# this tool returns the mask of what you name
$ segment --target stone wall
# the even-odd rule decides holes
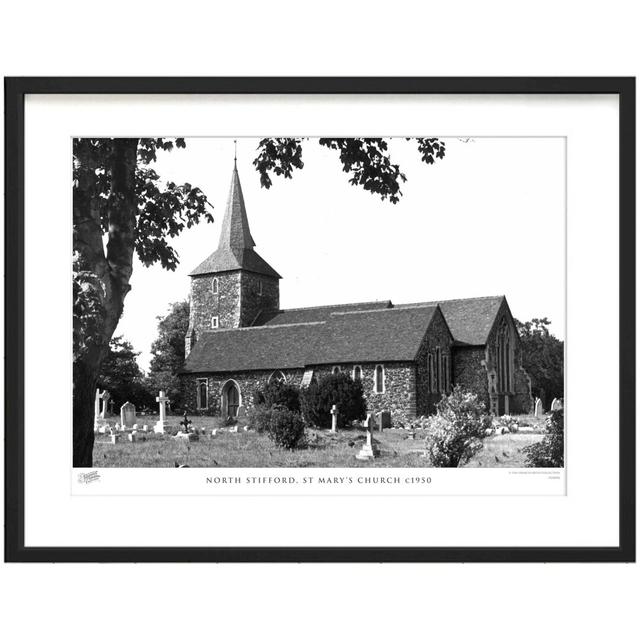
[[[315,381],[332,373],[334,367],[338,366],[342,372],[353,376],[353,370],[356,365],[361,367],[361,379],[368,412],[375,413],[385,410],[391,412],[394,417],[403,420],[415,417],[415,364],[410,362],[404,363],[355,363],[317,366],[313,367]],[[384,368],[384,391],[376,394],[375,385],[375,368],[378,364],[382,364]]]
[[[212,329],[211,320],[213,316],[218,316],[218,328],[225,329],[249,326],[253,323],[260,310],[277,310],[279,306],[279,281],[275,278],[238,270],[234,271],[195,276],[191,276],[190,307],[190,319],[185,346],[187,356],[201,333]],[[213,292],[213,279],[218,278],[218,293]]]
[[[441,312],[437,311],[431,323],[419,350],[416,360],[416,415],[428,415],[435,412],[435,406],[441,398],[443,393],[450,391],[453,372],[453,361],[451,348],[453,340],[449,329]],[[429,353],[432,357],[434,369],[437,365],[437,347],[439,347],[442,359],[448,358],[449,375],[448,386],[445,380],[444,364],[442,367],[441,378],[441,389],[436,389],[436,385],[431,385],[431,373],[429,369]]]
[[[488,410],[489,408],[489,401],[487,371],[485,365],[485,350],[484,346],[456,346],[453,350],[453,384],[462,386],[464,388],[477,394],[479,399],[484,402]]]
[[[222,389],[227,381],[234,380],[238,385],[240,392],[240,406],[244,406],[248,409],[254,405],[254,394],[264,386],[274,371],[269,369],[268,371],[257,371],[226,373],[194,374],[181,375],[181,380],[184,403],[190,413],[218,416],[221,414],[221,397]],[[201,379],[207,379],[209,405],[206,410],[197,410],[197,381]],[[282,370],[287,378],[287,382],[299,387],[302,380],[303,369]]]
[[[261,310],[270,311],[277,311],[279,308],[279,283],[278,279],[250,272],[241,272],[241,297],[240,326],[244,327],[252,325]]]

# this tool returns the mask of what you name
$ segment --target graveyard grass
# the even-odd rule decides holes
[[[424,448],[424,432],[417,430],[414,439],[408,438],[408,431],[392,429],[374,433],[374,442],[380,453],[374,460],[359,460],[355,457],[366,439],[366,431],[362,429],[346,429],[334,434],[327,430],[307,429],[305,447],[294,451],[281,450],[264,434],[243,430],[244,421],[240,419],[238,432],[232,434],[219,418],[193,417],[193,426],[206,428],[206,435],[201,435],[198,441],[188,442],[171,437],[177,430],[180,417],[168,417],[168,434],[138,433],[139,441],[131,443],[123,433],[116,444],[112,444],[110,436],[95,434],[94,467],[174,467],[179,464],[194,467],[258,468],[263,467],[318,467],[322,468],[367,467],[397,468],[406,467],[428,467],[427,459],[422,455]],[[483,449],[466,465],[472,467],[524,467],[525,456],[522,451],[524,447],[542,439],[542,433],[511,433],[485,437]],[[157,418],[149,416],[146,422],[138,416],[139,429],[145,422],[151,428]],[[211,429],[217,429],[216,436],[210,437]],[[537,419],[527,416],[530,423]]]

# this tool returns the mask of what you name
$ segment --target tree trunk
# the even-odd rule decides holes
[[[130,288],[129,282],[132,271],[137,205],[135,182],[137,139],[115,139],[112,150],[105,163],[111,179],[111,190],[108,202],[108,239],[105,256],[99,210],[87,195],[90,191],[86,184],[79,183],[74,190],[74,250],[78,252],[91,272],[98,277],[102,286],[99,329],[92,329],[93,333],[87,336],[86,345],[79,353],[74,353],[73,381],[73,457],[74,467],[92,467],[94,436],[94,407],[96,383],[102,363],[108,352],[109,344],[123,311],[124,299]]]
[[[81,362],[75,362],[73,369],[73,467],[91,467],[94,441],[94,406],[96,386],[96,378],[91,369]]]

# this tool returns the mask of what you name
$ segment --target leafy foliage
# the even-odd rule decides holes
[[[257,404],[264,404],[268,409],[276,405],[281,405],[294,412],[300,412],[300,404],[299,389],[293,385],[276,378],[272,378],[255,394],[254,401]]]
[[[523,450],[527,457],[526,466],[531,467],[564,467],[564,410],[560,409],[551,412],[546,419],[546,428],[547,432],[541,442],[527,446]]]
[[[248,427],[260,433],[262,433],[269,430],[270,423],[271,421],[272,409],[263,403],[256,404],[248,410],[247,414],[248,420]]]
[[[515,320],[521,340],[523,366],[531,378],[533,395],[541,398],[544,406],[548,408],[553,398],[564,398],[564,343],[551,334],[548,328],[550,321],[546,318],[535,318],[530,321],[523,323]]]
[[[103,362],[98,379],[98,388],[108,390],[114,402],[114,408],[117,414],[121,405],[128,401],[132,402],[138,409],[145,406],[151,406],[153,399],[147,389],[143,373],[140,369],[136,361],[139,352],[135,352],[131,343],[121,336],[117,336],[110,341],[109,352]]]
[[[276,445],[282,448],[292,450],[296,449],[303,443],[305,433],[304,422],[300,414],[289,410],[283,407],[272,408],[268,434],[269,438],[274,441]]]
[[[163,317],[158,317],[158,336],[151,346],[152,355],[147,382],[150,393],[156,394],[161,389],[165,391],[171,400],[172,410],[182,409],[182,390],[178,373],[184,364],[185,354],[185,339],[189,322],[189,304],[186,300],[171,304],[167,315]]]
[[[482,447],[482,440],[485,430],[491,426],[491,418],[485,411],[484,403],[479,400],[476,394],[465,390],[457,384],[450,395],[443,397],[436,407],[437,411],[436,415],[430,417],[427,422],[427,429],[428,433],[425,439],[426,453],[431,465],[435,467],[457,467],[471,459]]]
[[[362,420],[366,418],[366,403],[363,393],[361,380],[354,380],[348,375],[343,372],[322,377],[318,383],[313,383],[301,392],[300,401],[303,417],[307,423],[323,428],[330,428],[332,417],[330,413],[333,404],[338,406],[338,427],[342,428],[353,420]]]
[[[339,159],[345,173],[349,174],[349,183],[379,196],[383,200],[388,199],[395,204],[403,196],[399,186],[406,181],[406,177],[398,165],[392,162],[388,148],[388,142],[382,138],[321,138],[317,140],[320,145],[339,152]],[[302,144],[309,139],[297,138],[263,138],[258,145],[258,155],[253,163],[260,176],[261,185],[268,189],[273,185],[271,174],[291,179],[295,169],[302,169],[304,165],[302,158]],[[437,138],[417,138],[418,150],[425,164],[431,164],[445,156],[445,143]]]

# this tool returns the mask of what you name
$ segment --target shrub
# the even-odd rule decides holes
[[[546,419],[546,428],[547,432],[542,441],[523,448],[523,452],[527,455],[525,463],[527,467],[564,467],[564,413],[563,408],[550,413]]]
[[[300,401],[298,388],[291,384],[282,381],[278,379],[272,379],[264,385],[261,389],[254,392],[254,403],[257,405],[264,404],[267,408],[271,408],[275,405],[281,405],[295,412],[300,412]]]
[[[286,449],[293,450],[300,446],[304,439],[304,423],[300,414],[283,407],[279,407],[270,410],[271,417],[269,425],[268,436],[278,446]]]
[[[271,418],[272,410],[264,404],[257,404],[248,410],[247,415],[249,428],[253,429],[260,433],[268,431]]]
[[[461,386],[456,386],[451,394],[442,398],[436,407],[437,411],[436,415],[430,417],[427,422],[427,429],[428,433],[425,439],[426,455],[434,467],[457,467],[466,462],[482,447],[482,439],[491,424],[491,417],[486,413],[484,403],[479,400],[476,394],[466,391]]]
[[[338,427],[342,428],[353,420],[362,420],[366,418],[366,406],[361,381],[353,379],[344,372],[323,377],[317,384],[312,384],[300,393],[300,403],[303,416],[306,422],[322,428],[330,428],[332,419],[330,412],[333,404],[338,406]]]

